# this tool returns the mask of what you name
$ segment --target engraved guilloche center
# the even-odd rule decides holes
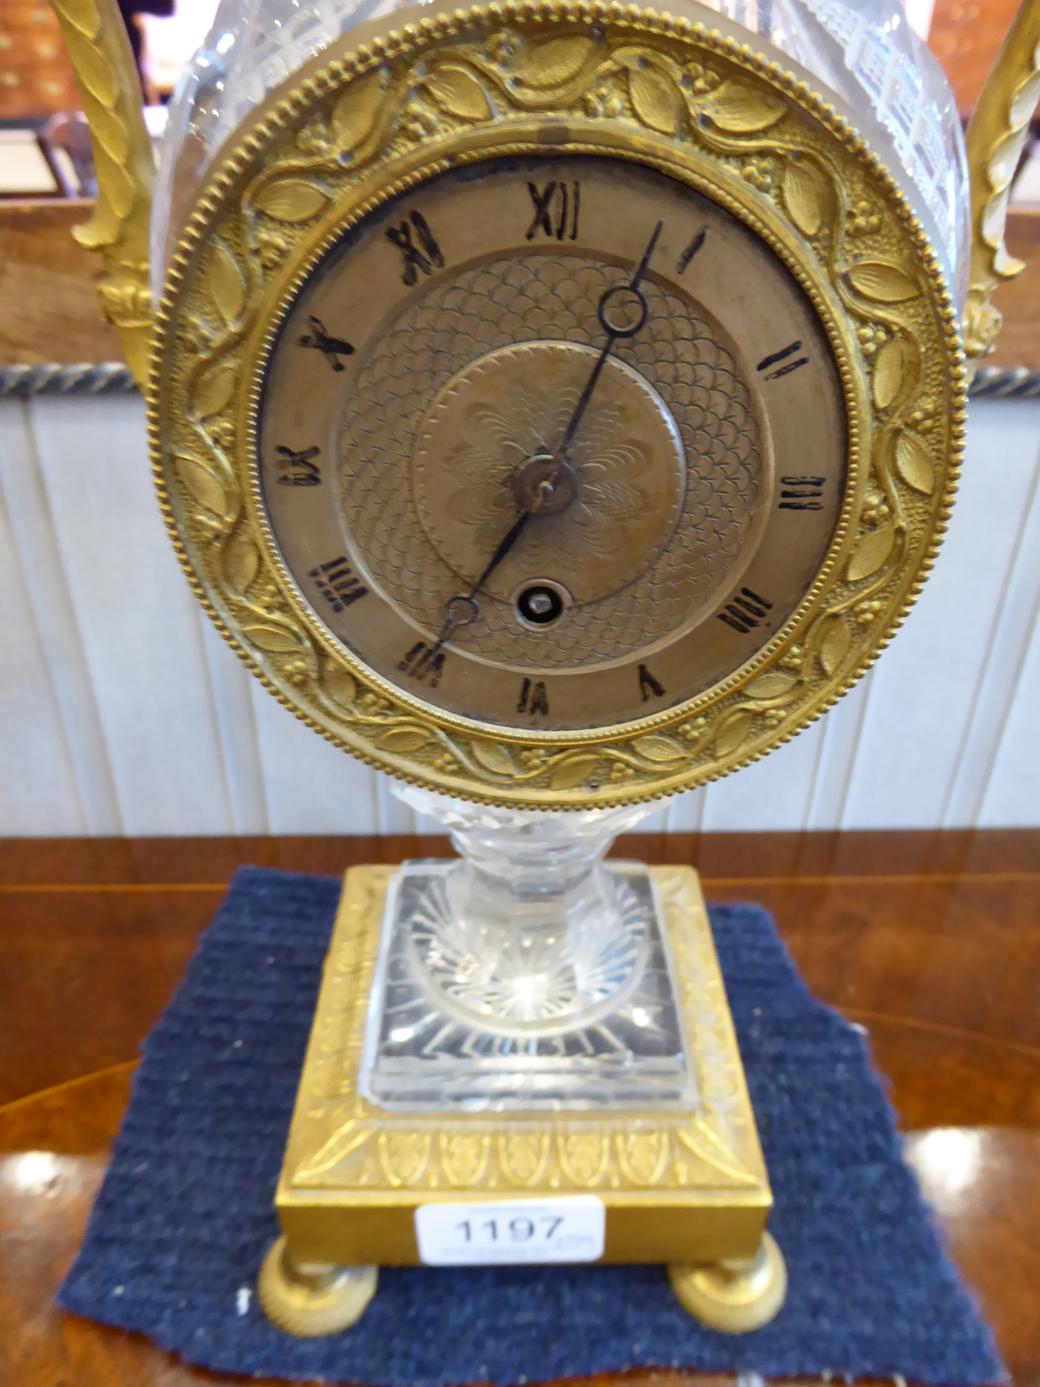
[[[607,359],[577,435],[564,456],[560,449],[569,421],[600,352],[585,345],[551,340],[526,342],[490,351],[463,367],[435,396],[417,432],[413,468],[416,505],[423,527],[442,559],[467,583],[479,576],[490,544],[521,508],[534,512],[522,540],[485,586],[490,594],[507,602],[521,583],[539,576],[558,583],[581,604],[618,592],[646,570],[671,538],[686,492],[685,452],[673,417],[657,392],[640,373],[618,359]]]

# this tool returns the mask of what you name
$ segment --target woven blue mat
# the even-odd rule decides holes
[[[271,1203],[339,887],[336,880],[250,868],[239,872],[165,1014],[147,1040],[127,1113],[79,1255],[58,1295],[67,1310],[146,1335],[192,1363],[227,1372],[404,1387],[436,1387],[469,1382],[508,1384],[652,1366],[784,1376],[834,1372],[968,1387],[1006,1379],[991,1340],[945,1255],[899,1148],[890,1110],[857,1033],[804,990],[765,911],[751,905],[712,907],[711,917],[777,1203],[770,1225],[786,1256],[791,1284],[785,1306],[770,1326],[736,1339],[705,1330],[678,1308],[661,1267],[384,1269],[375,1300],[357,1325],[332,1340],[294,1340],[267,1324],[252,1293],[258,1266],[277,1229]]]

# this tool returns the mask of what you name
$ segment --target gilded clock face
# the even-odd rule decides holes
[[[809,588],[832,539],[846,482],[847,427],[832,351],[811,302],[776,255],[728,211],[665,174],[622,159],[573,156],[492,159],[430,178],[377,206],[325,254],[290,302],[265,364],[258,449],[263,503],[277,549],[300,594],[334,639],[387,682],[454,715],[503,726],[566,731],[623,724],[687,701],[743,666],[780,629]]]
[[[946,519],[963,433],[964,384],[956,315],[936,260],[903,194],[853,129],[780,61],[713,30],[713,10],[680,18],[585,0],[508,0],[463,11],[439,0],[346,36],[296,74],[234,134],[177,243],[158,320],[149,393],[151,447],[165,516],[193,587],[229,640],[280,701],[333,742],[398,776],[462,797],[528,808],[607,807],[689,788],[756,759],[804,727],[857,680],[891,636],[923,581]]]

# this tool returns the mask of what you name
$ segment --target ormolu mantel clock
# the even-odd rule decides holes
[[[348,872],[276,1200],[284,1232],[259,1279],[266,1312],[292,1333],[333,1333],[364,1310],[380,1263],[599,1259],[667,1262],[681,1303],[711,1324],[736,1331],[766,1322],[784,1299],[784,1260],[764,1229],[771,1197],[702,901],[693,871],[600,864],[607,843],[651,801],[738,768],[789,739],[850,687],[892,635],[925,577],[949,512],[963,435],[968,352],[981,355],[997,329],[989,294],[1012,270],[1001,244],[1007,188],[1035,96],[1040,5],[1024,5],[975,120],[970,209],[959,127],[945,81],[889,0],[789,0],[771,5],[679,3],[674,13],[581,0],[402,7],[265,5],[249,22],[226,7],[176,97],[149,229],[151,162],[119,29],[103,0],[56,0],[92,125],[101,199],[85,238],[109,260],[103,300],[147,393],[152,454],[163,511],[192,587],[225,637],[275,696],[324,737],[403,781],[451,827],[463,860]]]

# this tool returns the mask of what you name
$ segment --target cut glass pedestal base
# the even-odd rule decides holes
[[[760,1246],[771,1197],[706,910],[693,869],[669,867],[649,869],[683,1031],[693,1097],[687,1104],[649,1100],[637,1108],[611,1102],[522,1107],[490,1101],[475,1108],[430,1097],[424,1106],[387,1107],[364,1095],[362,1081],[366,1036],[382,1034],[382,1022],[373,1023],[373,983],[383,950],[382,927],[394,875],[389,868],[365,867],[348,871],[328,954],[275,1202],[292,1263],[333,1267],[419,1263],[415,1210],[431,1202],[596,1196],[605,1207],[604,1261],[691,1264],[753,1258]]]
[[[647,868],[633,862],[597,868],[587,888],[587,908],[552,918],[537,899],[525,912],[521,901],[508,919],[477,907],[466,862],[414,862],[403,865],[388,894],[361,1075],[361,1092],[375,1104],[390,1109],[454,1111],[610,1108],[694,1108],[696,1096],[655,888]]]

